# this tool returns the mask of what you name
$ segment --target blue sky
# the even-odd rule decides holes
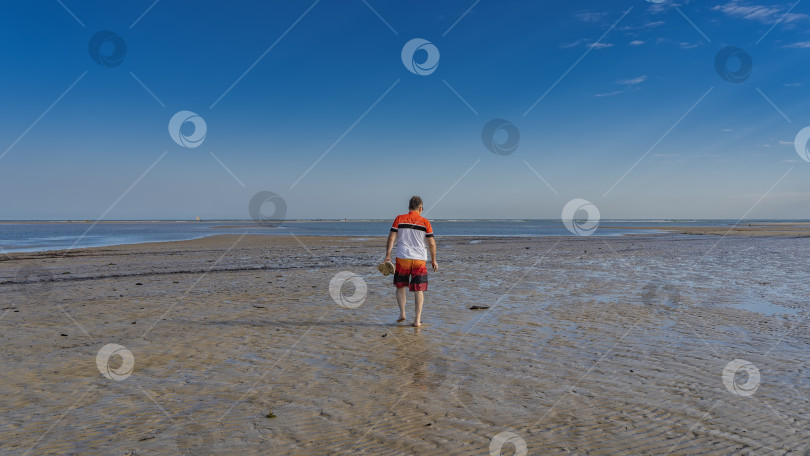
[[[551,2],[327,0],[269,2],[85,1],[41,1],[0,4],[0,117],[0,219],[126,219],[249,218],[248,203],[258,191],[274,191],[286,201],[288,218],[388,218],[402,211],[410,194],[422,194],[430,218],[559,218],[564,203],[579,197],[595,203],[603,218],[809,218],[810,163],[800,159],[792,143],[798,131],[810,124],[807,75],[810,69],[810,5],[793,2],[581,1]],[[198,148],[181,147],[168,135],[169,118],[185,109],[204,119],[208,132]],[[439,64],[430,75],[413,74],[402,64],[402,47],[413,38],[426,39],[439,50]],[[509,155],[490,153],[482,140],[482,128],[495,118],[509,121],[521,134],[517,148]],[[740,47],[754,62],[744,82],[728,82],[715,69],[715,55],[728,46]],[[106,29],[126,43],[126,52],[117,67],[94,62],[88,47],[93,36]],[[116,46],[109,40],[95,55],[108,56]],[[494,143],[506,141],[505,130],[497,131]],[[726,67],[733,73],[740,62],[732,58]],[[425,50],[414,55],[420,64]]]

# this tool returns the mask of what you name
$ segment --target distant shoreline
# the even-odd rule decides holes
[[[0,254],[9,253],[60,251],[155,242],[168,243],[244,232],[262,236],[305,238],[334,237],[344,239],[371,239],[384,238],[388,232],[388,221],[357,221],[345,221],[346,225],[332,221],[321,221],[322,225],[312,221],[289,221],[279,225],[237,221],[212,222],[118,221],[100,222],[94,233],[96,238],[77,245],[76,240],[81,240],[93,226],[90,222],[60,222],[42,221],[20,222],[0,221]],[[765,221],[738,223],[734,221],[706,220],[677,223],[603,220],[593,237],[600,238],[679,236],[706,236],[803,238],[810,237],[810,221]],[[484,240],[503,238],[539,239],[552,237],[561,238],[578,238],[565,229],[559,220],[532,220],[525,224],[512,220],[503,222],[504,229],[500,229],[500,223],[490,219],[467,224],[449,220],[443,231],[441,221],[434,221],[439,239],[463,238],[468,237]],[[476,223],[480,223],[480,229],[476,228]],[[106,226],[106,234],[101,226]]]
[[[692,237],[705,236],[764,238],[801,238],[810,237],[810,222],[800,223],[779,223],[754,225],[688,227],[666,226],[653,227],[647,226],[625,226],[599,227],[603,230],[630,230],[649,231],[644,232],[614,235],[619,238],[656,237],[678,235],[683,235]],[[236,236],[236,234],[213,233],[209,235],[197,236],[187,239],[164,240],[160,241],[148,240],[141,242],[132,242],[114,243],[102,245],[69,248],[9,250],[5,253],[0,253],[0,258],[17,253],[32,253],[63,252],[69,250],[82,250],[135,245],[181,243],[204,239],[213,239],[225,236]],[[519,235],[488,235],[451,234],[441,236],[437,238],[484,240],[513,239],[537,239],[554,237],[567,239],[576,238],[582,239],[607,237],[599,234],[591,236],[559,235],[537,235],[533,236]],[[377,238],[384,239],[386,234],[367,235],[347,234],[343,235],[331,233],[326,235],[300,234],[293,236],[298,239],[307,239],[311,238],[322,239],[356,239],[360,240]],[[254,233],[249,236],[268,236],[274,238],[287,238],[290,234],[260,233]],[[6,248],[0,244],[0,249]]]

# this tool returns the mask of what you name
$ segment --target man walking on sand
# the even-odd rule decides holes
[[[400,313],[397,323],[406,320],[405,307],[407,295],[406,286],[414,293],[415,305],[415,317],[413,323],[414,328],[421,326],[421,315],[424,299],[424,293],[427,289],[428,281],[426,262],[429,250],[433,270],[438,271],[438,265],[436,259],[436,245],[431,224],[427,219],[421,216],[423,209],[423,203],[420,196],[412,196],[409,202],[409,213],[396,216],[391,228],[387,242],[387,247],[385,261],[390,261],[394,242],[398,239],[397,246],[395,271],[393,281],[396,288],[396,295]]]

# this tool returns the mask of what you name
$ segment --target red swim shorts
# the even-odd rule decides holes
[[[428,279],[426,261],[400,258],[396,258],[396,263],[393,281],[394,285],[398,288],[408,286],[410,291],[423,291],[427,290],[428,284]]]

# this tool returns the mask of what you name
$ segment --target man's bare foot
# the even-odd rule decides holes
[[[404,321],[406,319],[405,316],[401,316],[397,319],[397,323]]]
[[[421,326],[421,322],[420,321],[416,321],[413,323],[413,327],[419,327]]]

